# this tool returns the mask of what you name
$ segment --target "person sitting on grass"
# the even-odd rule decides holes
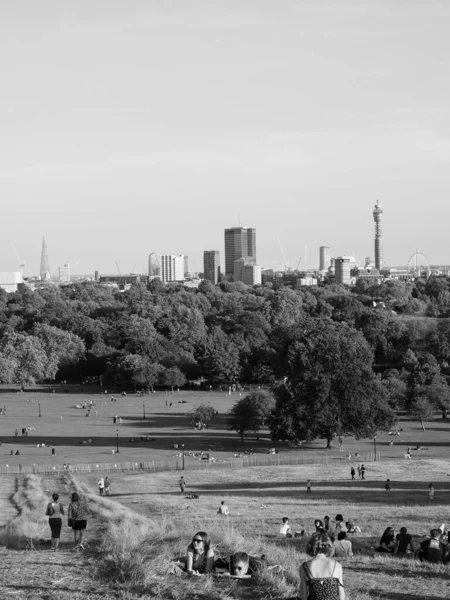
[[[316,519],[314,522],[314,524],[316,532],[325,531],[324,524],[320,519]]]
[[[281,537],[292,538],[292,534],[290,526],[288,517],[284,517],[282,520],[282,524],[280,527],[279,534]]]
[[[449,547],[442,541],[442,531],[439,529],[432,529],[430,532],[430,538],[421,543],[419,548],[416,552],[415,556],[422,562],[426,562],[438,564],[446,563],[450,562],[450,551],[446,549]]]
[[[414,549],[412,541],[412,536],[407,533],[407,528],[401,526],[400,533],[396,535],[396,539],[395,540],[396,544],[394,553],[399,555],[404,556],[409,553],[413,553]]]
[[[218,514],[225,515],[229,515],[229,510],[227,506],[224,501],[221,501],[221,505],[220,505],[218,510]]]
[[[338,558],[348,558],[353,557],[352,544],[349,540],[346,539],[346,532],[341,531],[338,535],[338,539],[334,541],[335,552],[334,556]]]
[[[329,536],[324,532],[319,532],[313,535],[313,541],[311,551],[313,558],[303,563],[300,568],[300,591],[299,596],[300,600],[345,600],[345,593],[343,583],[343,577],[342,566],[331,558],[334,547]]]
[[[326,533],[324,529],[319,529],[314,533],[308,541],[305,550],[307,555],[313,557],[315,556],[314,551],[315,553],[316,543],[317,539],[322,539],[321,536],[325,535],[330,542],[331,546],[329,550],[329,556],[334,556],[335,549],[334,546],[334,537]]]
[[[380,544],[375,550],[376,552],[387,553],[393,553],[395,549],[396,544],[395,543],[395,539],[394,530],[391,526],[385,529],[385,530],[380,540]]]
[[[205,531],[200,531],[193,536],[192,540],[187,549],[186,562],[186,572],[190,575],[198,576],[201,575],[211,573],[214,565],[214,552],[212,548],[209,535]]]

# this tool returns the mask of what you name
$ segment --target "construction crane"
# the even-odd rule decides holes
[[[20,255],[19,255],[14,243],[12,243],[12,247],[15,254],[19,263],[20,267],[20,272],[23,277],[23,273],[25,266],[26,268],[26,261],[21,259]]]
[[[302,260],[302,257],[300,257],[297,264],[296,269],[296,271],[298,271]]]
[[[116,266],[119,274],[120,276],[122,275],[117,261],[115,261]]]
[[[282,262],[281,260],[282,267],[282,271],[289,270],[289,264],[285,257],[282,245],[280,239],[277,240],[279,245],[281,256]],[[281,261],[276,261],[279,262]]]

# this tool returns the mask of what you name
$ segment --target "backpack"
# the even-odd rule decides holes
[[[53,509],[52,503],[47,504],[46,515],[47,516],[51,517],[55,512],[54,507]]]

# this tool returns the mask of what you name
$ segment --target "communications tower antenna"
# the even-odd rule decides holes
[[[379,203],[378,199],[373,211],[373,216],[375,224],[375,269],[381,270],[383,266],[383,259],[382,236],[382,230],[381,223],[383,215],[383,211]]]

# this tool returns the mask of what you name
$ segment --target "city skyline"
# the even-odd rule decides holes
[[[434,264],[450,263],[446,227],[450,211],[447,198],[450,187],[450,84],[445,76],[450,44],[447,29],[450,6],[443,1],[357,3],[347,0],[335,5],[327,2],[272,0],[204,3],[195,0],[185,5],[158,6],[139,0],[128,3],[80,0],[73,11],[66,3],[26,1],[3,6],[0,27],[4,49],[1,57],[4,93],[0,99],[0,188],[5,224],[0,241],[0,271],[19,271],[19,263],[26,261],[25,276],[38,275],[42,236],[46,237],[52,271],[69,262],[76,273],[116,273],[115,260],[123,272],[146,269],[149,254],[186,254],[192,271],[202,271],[204,249],[218,248],[224,269],[223,229],[245,222],[258,231],[258,264],[268,269],[280,258],[279,239],[287,259],[294,268],[308,246],[308,266],[318,266],[319,246],[330,246],[332,256],[354,254],[359,262],[374,256],[372,207],[378,197],[383,207],[383,254],[386,265],[403,265],[417,248]],[[192,237],[192,222],[201,233]],[[16,259],[13,242],[22,260]]]

